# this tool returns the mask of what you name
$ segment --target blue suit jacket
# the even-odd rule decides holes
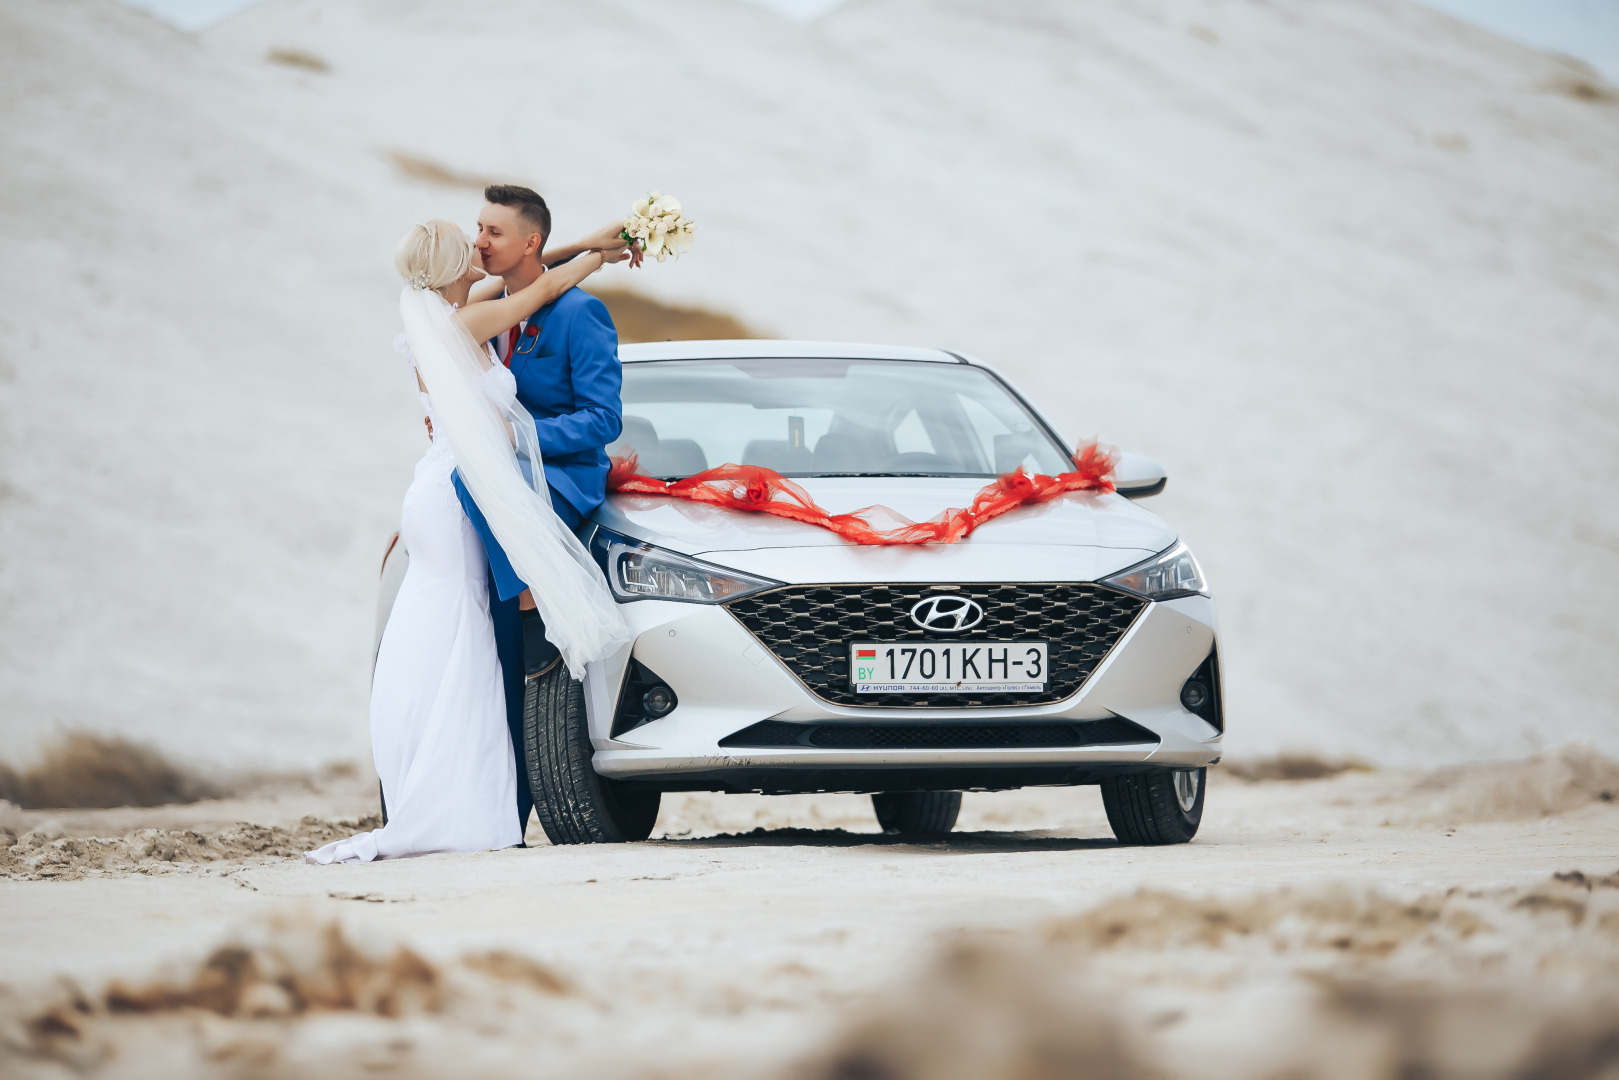
[[[533,315],[511,358],[510,366],[516,381],[518,401],[533,415],[546,476],[559,516],[574,526],[604,501],[609,462],[605,447],[619,436],[622,427],[621,374],[616,329],[602,301],[575,287]],[[486,546],[500,599],[515,597],[524,588],[457,475],[455,485],[463,505]]]

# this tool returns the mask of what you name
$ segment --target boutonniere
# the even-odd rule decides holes
[[[532,338],[539,335],[541,328],[538,324],[529,324],[524,331],[524,336]]]

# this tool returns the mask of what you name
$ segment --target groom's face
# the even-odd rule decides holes
[[[496,276],[504,276],[524,260],[540,251],[543,245],[543,236],[520,216],[514,208],[485,202],[478,219],[479,229],[476,244],[487,272]]]

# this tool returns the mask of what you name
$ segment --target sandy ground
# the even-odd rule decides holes
[[[671,796],[651,843],[520,850],[321,869],[266,850],[260,831],[321,839],[372,809],[368,779],[333,775],[265,786],[238,799],[148,810],[6,813],[14,835],[0,897],[5,915],[3,1065],[9,1075],[206,1075],[250,1067],[275,1075],[381,1067],[425,1075],[471,1060],[487,1075],[516,1075],[543,1059],[557,1075],[1066,1075],[1078,1060],[1189,1076],[1297,1069],[1304,1075],[1390,1075],[1417,1060],[1439,1064],[1437,1075],[1506,1075],[1546,1044],[1595,1046],[1596,1061],[1619,1066],[1619,986],[1619,766],[1579,750],[1518,763],[1423,772],[1346,773],[1325,780],[1249,783],[1216,773],[1201,835],[1188,847],[1130,850],[1113,842],[1095,789],[971,793],[949,842],[918,844],[879,834],[864,797]],[[1058,1061],[1016,1074],[1019,1054]],[[133,835],[120,850],[81,838]]]

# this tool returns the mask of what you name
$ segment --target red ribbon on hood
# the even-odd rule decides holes
[[[884,506],[876,505],[836,516],[819,507],[804,488],[769,467],[726,464],[672,482],[637,474],[638,458],[634,451],[612,458],[606,490],[613,493],[666,496],[740,511],[764,513],[825,528],[854,543],[866,545],[907,545],[957,542],[985,522],[1019,507],[1046,502],[1072,491],[1114,492],[1115,486],[1108,477],[1117,463],[1117,454],[1094,441],[1080,448],[1072,458],[1076,470],[1055,476],[1026,473],[1022,467],[996,478],[978,492],[968,508],[949,508],[925,522],[915,522]]]

